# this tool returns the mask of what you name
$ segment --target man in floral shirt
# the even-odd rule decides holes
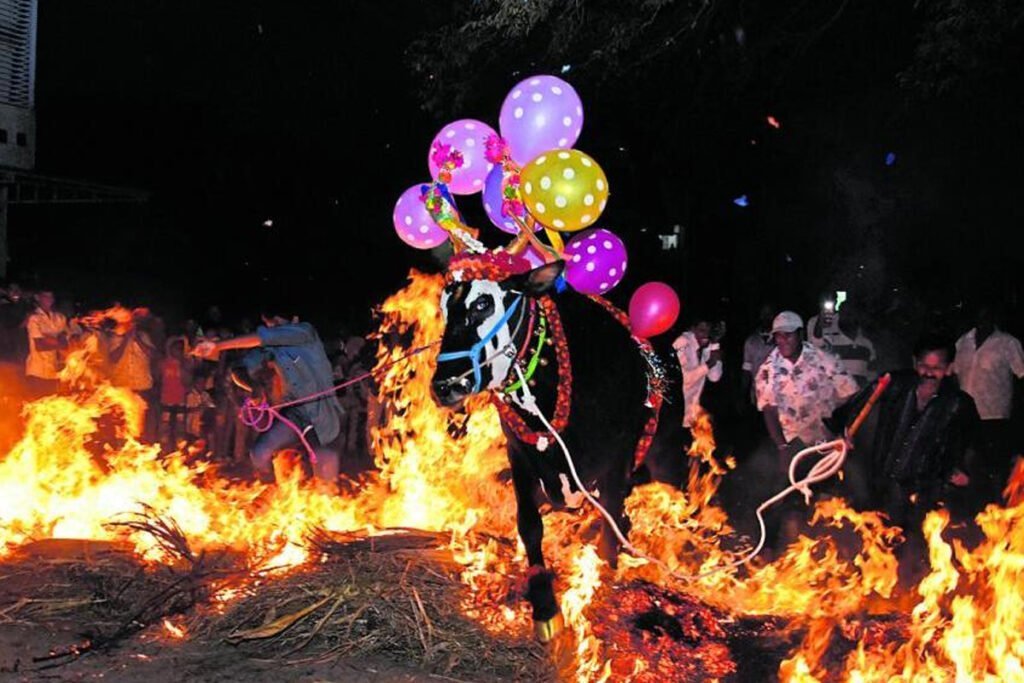
[[[780,453],[790,457],[797,449],[829,439],[830,436],[822,420],[830,416],[834,408],[858,391],[858,384],[843,368],[842,364],[835,356],[804,341],[802,335],[804,325],[800,316],[791,311],[782,311],[773,320],[772,333],[776,346],[758,370],[755,379],[757,406],[763,413],[768,432]]]

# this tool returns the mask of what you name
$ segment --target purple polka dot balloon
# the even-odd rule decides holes
[[[510,234],[519,234],[519,228],[515,221],[502,213],[504,195],[502,190],[503,170],[500,165],[496,165],[487,176],[482,197],[485,212],[492,223],[501,230]],[[542,226],[538,223],[534,231],[542,230]]]
[[[418,249],[430,249],[438,246],[448,240],[448,233],[434,222],[421,198],[421,185],[417,184],[407,189],[400,197],[395,206],[393,214],[393,223],[398,236],[408,245]]]
[[[448,124],[435,136],[428,152],[428,164],[432,178],[437,181],[439,168],[434,159],[434,151],[438,144],[449,145],[463,155],[463,165],[452,172],[452,178],[447,188],[454,194],[467,195],[483,191],[485,179],[493,166],[486,158],[486,139],[491,135],[496,135],[494,129],[481,121],[470,119],[461,119]]]
[[[586,294],[605,294],[622,281],[627,265],[627,255],[625,246],[621,239],[611,231],[599,228],[583,231],[574,236],[566,245],[563,256],[566,262],[565,276],[570,285],[577,291]]]
[[[499,120],[502,137],[507,141],[513,159],[523,165],[542,153],[554,149],[568,149],[573,147],[580,135],[583,123],[583,111],[581,99],[571,85],[559,78],[548,75],[539,75],[520,81],[507,95],[502,106]]]
[[[484,209],[491,222],[502,231],[512,234],[518,234],[519,230],[516,223],[512,218],[504,216],[502,212],[504,197],[502,189],[503,169],[499,164],[491,170],[486,179],[482,197]]]

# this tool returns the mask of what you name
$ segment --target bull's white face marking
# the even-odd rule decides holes
[[[469,291],[465,299],[467,315],[474,304],[481,296],[490,295],[494,303],[493,313],[476,328],[477,338],[482,340],[505,314],[506,310],[504,298],[506,293],[496,282],[485,280],[476,280],[471,283]],[[483,361],[490,359],[491,379],[486,388],[491,389],[499,389],[508,376],[513,361],[503,353],[497,356],[498,351],[506,348],[511,342],[510,321],[498,329],[496,335],[484,346]]]
[[[479,341],[492,331],[507,311],[506,302],[509,293],[496,282],[487,280],[475,280],[470,282],[448,287],[442,291],[439,303],[443,320],[446,327],[450,324],[461,326]],[[496,329],[494,335],[481,351],[476,360],[482,364],[482,378],[488,382],[482,389],[498,389],[508,379],[512,366],[512,359],[506,354],[511,348],[513,328],[517,321],[513,320]],[[480,312],[490,309],[487,319],[480,320]]]

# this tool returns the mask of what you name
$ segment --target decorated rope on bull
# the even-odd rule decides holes
[[[594,159],[573,147],[582,131],[583,111],[579,96],[569,84],[553,76],[537,76],[518,83],[507,95],[500,116],[501,136],[482,121],[460,120],[443,127],[431,145],[428,160],[433,182],[411,186],[397,202],[393,218],[398,236],[411,246],[429,250],[451,240],[455,253],[448,266],[440,307],[446,324],[432,384],[436,400],[452,407],[475,393],[490,392],[505,431],[517,505],[518,527],[530,563],[527,594],[539,636],[546,641],[561,629],[561,615],[541,549],[543,526],[538,507],[543,496],[556,506],[578,507],[588,500],[597,506],[605,520],[600,539],[601,554],[613,567],[629,526],[623,510],[633,471],[641,464],[655,434],[666,376],[647,338],[670,329],[679,313],[679,299],[668,285],[648,282],[633,295],[628,316],[601,296],[621,282],[628,266],[624,242],[610,230],[593,227],[606,208],[609,192],[607,177]],[[478,231],[465,224],[454,197],[482,192],[485,213],[497,229],[514,236],[506,247],[487,251]],[[586,372],[574,374],[573,367],[586,367]]]

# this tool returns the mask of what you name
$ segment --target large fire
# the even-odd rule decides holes
[[[305,481],[299,468],[280,467],[277,486],[231,481],[187,452],[168,456],[139,438],[143,405],[137,396],[89,377],[88,343],[70,359],[67,373],[76,391],[25,405],[23,435],[0,461],[0,559],[28,541],[49,536],[129,541],[146,561],[161,561],[163,550],[150,536],[108,523],[144,504],[175,520],[195,548],[228,548],[245,556],[251,568],[282,571],[313,559],[307,537],[311,528],[344,531],[408,527],[445,532],[470,594],[461,609],[492,632],[528,633],[528,613],[517,594],[525,562],[515,531],[515,498],[502,473],[507,466],[497,414],[485,399],[475,399],[459,414],[437,407],[428,393],[435,358],[429,351],[391,365],[411,349],[435,343],[443,329],[437,306],[441,278],[414,273],[408,286],[383,303],[378,383],[385,413],[372,441],[377,467],[343,496]],[[656,483],[637,488],[627,502],[633,544],[663,564],[623,556],[614,572],[598,558],[589,538],[597,519],[593,512],[551,513],[545,518],[545,553],[554,566],[571,646],[562,670],[566,680],[658,680],[642,653],[626,652],[601,637],[600,613],[612,587],[643,580],[683,593],[724,614],[779,616],[802,642],[780,666],[781,681],[1024,680],[1024,468],[1018,467],[1008,492],[1009,508],[991,507],[977,518],[985,538],[974,549],[942,538],[949,517],[942,511],[929,515],[925,523],[932,569],[908,602],[896,600],[897,563],[892,550],[900,535],[877,514],[855,511],[839,499],[823,499],[814,506],[815,538],[801,537],[774,562],[729,567],[741,555],[725,512],[713,503],[718,483],[727,470],[714,457],[709,421],[700,420],[689,455],[694,462],[684,491]],[[879,636],[866,626],[868,615],[909,614],[897,636]],[[855,645],[836,654],[833,643],[838,634]],[[833,531],[840,529],[856,542],[839,544]]]

